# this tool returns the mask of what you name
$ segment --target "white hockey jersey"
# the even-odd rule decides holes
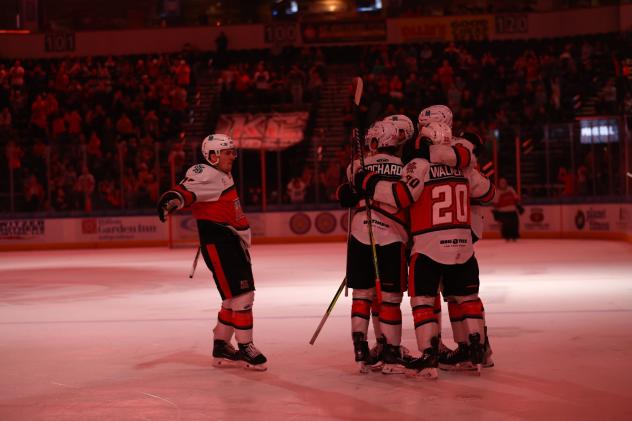
[[[408,242],[408,223],[407,212],[396,207],[388,204],[371,201],[372,226],[375,243],[381,245],[390,244],[394,242]],[[381,153],[365,156],[365,170],[379,174],[385,179],[393,181],[400,180],[403,164],[399,157]],[[351,225],[351,234],[359,241],[364,244],[370,244],[368,229],[368,220],[365,200],[361,200],[354,210]],[[360,161],[354,160],[354,174],[361,168]],[[352,182],[351,166],[347,167],[347,178]]]
[[[477,159],[474,153],[474,146],[471,142],[464,138],[456,136],[452,138],[451,145],[430,145],[430,161],[433,163],[442,163],[451,166],[455,166],[462,169],[469,168],[478,169]],[[471,205],[471,228],[474,233],[479,239],[483,239],[484,223],[484,213],[481,206],[475,205]]]
[[[382,181],[377,183],[373,197],[376,201],[398,208],[409,208],[410,216],[410,229],[413,240],[412,253],[421,253],[440,263],[447,264],[460,264],[468,260],[473,254],[471,228],[470,197],[486,204],[493,198],[494,186],[476,170],[469,168],[463,170],[443,164],[431,164],[426,159],[417,158],[409,162],[403,169],[402,180],[396,182]]]
[[[225,226],[235,232],[248,247],[251,242],[251,231],[246,217],[241,207],[240,202],[232,176],[209,165],[203,164],[198,164],[189,168],[183,180],[171,190],[177,193],[181,197],[183,206],[191,209],[194,217],[198,220],[208,220]]]

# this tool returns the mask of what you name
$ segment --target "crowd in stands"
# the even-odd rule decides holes
[[[256,112],[267,111],[274,109],[301,109],[304,103],[314,103],[320,98],[323,82],[326,77],[326,67],[324,54],[320,48],[312,49],[308,48],[300,49],[286,48],[276,54],[263,54],[259,52],[252,54],[234,54],[220,74],[221,105],[223,110],[243,112],[252,111]]]
[[[190,103],[195,83],[194,63],[183,54],[141,56],[73,58],[0,62],[0,167],[9,168],[12,179],[0,177],[0,192],[7,194],[11,181],[15,189],[16,211],[84,211],[154,207],[159,191],[170,183],[167,162],[181,169],[186,163],[182,133],[190,117]],[[349,63],[362,51],[358,66],[365,83],[361,111],[365,125],[391,114],[406,114],[416,121],[420,109],[432,104],[447,104],[453,111],[456,128],[487,134],[511,125],[531,129],[536,145],[545,124],[572,122],[586,102],[593,101],[596,114],[629,114],[630,99],[620,87],[621,39],[617,34],[579,38],[527,41],[410,44],[406,45],[353,47],[354,54],[347,55]],[[254,112],[301,109],[317,105],[327,73],[330,49],[294,49],[239,52],[225,57],[217,72],[222,112]],[[339,157],[321,165],[320,173],[290,171],[281,184],[285,191],[274,193],[285,203],[331,200],[348,161],[348,152],[342,149]],[[353,108],[350,88],[342,115],[350,134]],[[262,202],[255,182],[248,184],[246,203],[256,204]],[[574,180],[591,176],[572,173]],[[7,200],[3,200],[0,210],[7,211]]]
[[[191,65],[181,55],[157,55],[153,56],[98,57],[19,61],[0,63],[0,139],[4,152],[1,163],[10,168],[16,199],[15,210],[34,211],[86,211],[154,206],[159,188],[156,169],[157,151],[166,150],[180,139],[180,134],[189,118],[189,98],[192,81]],[[10,180],[2,176],[2,191],[8,193]],[[3,210],[7,211],[7,200],[3,200]]]

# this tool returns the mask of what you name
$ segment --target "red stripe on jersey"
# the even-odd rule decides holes
[[[401,309],[399,304],[385,303],[380,310],[379,317],[381,322],[384,322],[388,324],[402,324],[402,314]]]
[[[408,288],[409,294],[407,294],[411,297],[415,296],[415,271],[416,261],[419,255],[420,254],[416,253],[412,256],[410,263],[409,262],[408,284]]]
[[[253,325],[253,313],[251,308],[247,310],[239,311],[233,311],[233,324],[236,329],[245,330],[252,329]]]
[[[238,230],[249,229],[248,221],[241,207],[239,199],[236,190],[234,186],[222,193],[218,200],[209,202],[205,202],[199,201],[194,203],[191,207],[193,215],[196,219],[208,220],[219,223],[231,226]]]
[[[424,324],[433,322],[437,323],[437,318],[432,307],[424,306],[420,306],[413,309],[413,314],[414,324],[416,328]]]
[[[214,271],[220,288],[223,295],[225,299],[232,298],[232,294],[227,280],[219,257],[215,245],[211,244],[207,244],[207,250],[208,254],[213,266]]]
[[[178,193],[183,197],[184,201],[184,206],[190,206],[194,201],[195,203],[196,198],[195,194],[186,189],[184,186],[180,185],[176,185],[176,186],[172,188],[172,190]]]
[[[218,320],[222,323],[226,325],[232,326],[233,325],[232,318],[233,313],[231,309],[227,309],[223,307],[222,306],[218,314]]]
[[[394,198],[399,209],[406,208],[410,206],[413,200],[412,194],[411,194],[406,185],[403,182],[399,181],[393,184],[393,192]]]
[[[496,191],[496,186],[492,183],[490,183],[490,186],[488,191],[482,196],[478,198],[474,198],[474,200],[478,203],[482,204],[486,204],[490,203],[493,199],[495,195]]]
[[[456,166],[461,169],[467,168],[471,163],[471,153],[465,146],[458,144],[454,144],[453,149],[457,158],[457,162]]]
[[[363,299],[352,299],[352,317],[360,317],[368,320],[370,318],[371,306],[371,301]]]

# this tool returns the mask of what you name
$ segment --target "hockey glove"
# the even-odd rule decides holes
[[[430,139],[426,137],[418,137],[417,139],[412,139],[405,143],[402,152],[402,161],[404,165],[416,158],[422,158],[430,161],[430,150],[429,148],[432,143]]]
[[[518,203],[517,205],[516,203],[516,207],[519,214],[520,215],[524,214],[525,210],[523,206],[522,205]]]
[[[355,189],[361,196],[365,196],[369,198],[373,196],[376,184],[380,181],[379,174],[361,169],[357,171],[354,177],[354,185]]]
[[[474,146],[474,151],[473,149],[474,155],[478,158],[480,158],[485,150],[484,144],[484,140],[477,133],[465,131],[460,133],[460,137],[461,137],[469,142]]]
[[[342,183],[337,189],[336,193],[336,197],[341,206],[345,208],[353,208],[360,201],[360,197],[357,193],[353,188],[350,183]]]
[[[182,202],[179,196],[175,193],[171,191],[168,191],[163,194],[159,200],[158,206],[157,208],[158,216],[161,222],[166,222],[166,216],[181,207]]]

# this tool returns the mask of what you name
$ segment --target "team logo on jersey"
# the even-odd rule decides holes
[[[203,165],[199,164],[198,164],[193,167],[193,172],[196,174],[200,174],[202,173],[204,169]]]

